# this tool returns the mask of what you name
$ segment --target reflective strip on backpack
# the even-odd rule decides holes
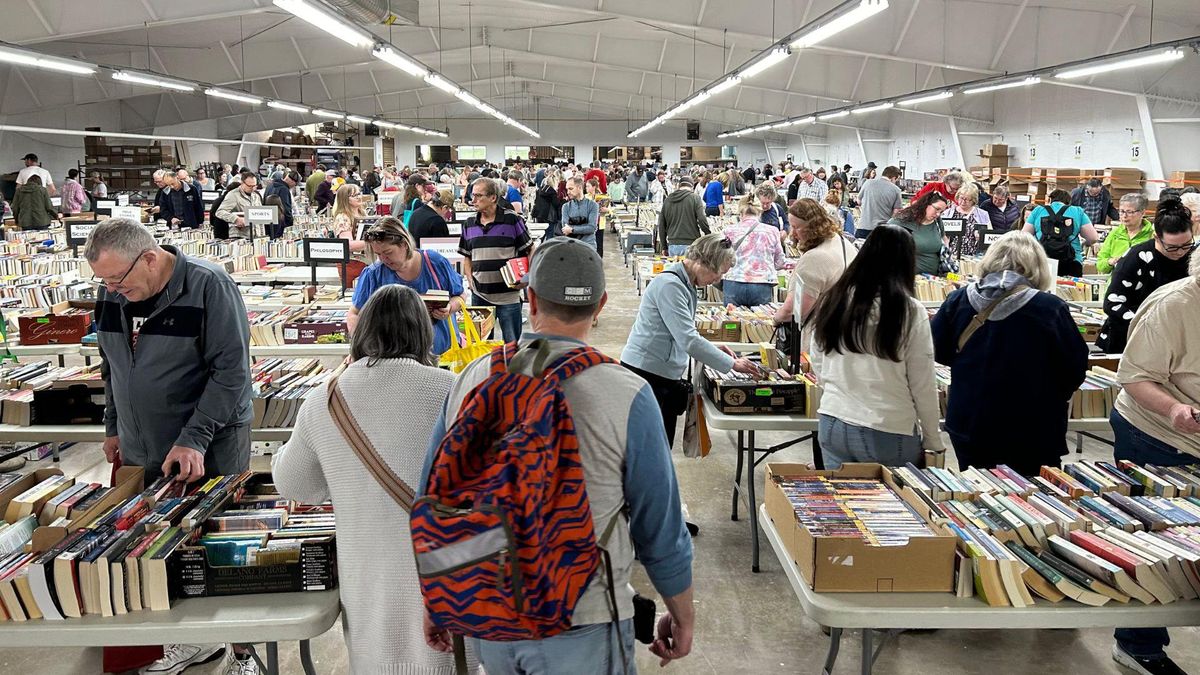
[[[415,557],[419,575],[426,576],[442,573],[490,558],[510,547],[509,538],[505,527],[501,524],[476,536],[426,552],[417,553]]]

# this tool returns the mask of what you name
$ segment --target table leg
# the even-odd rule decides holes
[[[306,675],[316,675],[316,670],[312,658],[310,644],[309,640],[301,640],[299,643],[300,658],[302,667]]]
[[[743,468],[743,431],[739,430],[737,433],[737,459],[732,504],[731,520],[738,521],[739,492]]]
[[[52,457],[52,461],[56,463],[60,462],[60,443],[56,442],[52,442],[51,445]]]
[[[816,470],[825,470],[825,466],[819,438],[818,430],[814,430],[811,435],[811,446],[813,458],[813,463]]]
[[[749,511],[752,542],[752,571],[756,573],[760,571],[760,558],[758,528],[758,519],[755,480],[755,431],[749,430],[747,434],[748,447],[747,448],[748,460],[746,469],[748,504],[747,510]]]
[[[837,658],[840,646],[841,637],[843,632],[841,628],[831,627],[830,632],[830,642],[824,668],[822,672],[823,675],[832,675],[833,668]]]
[[[267,655],[267,671],[266,675],[279,675],[278,644],[279,643],[273,642],[266,643]]]
[[[861,631],[862,658],[861,671],[862,675],[871,675],[873,668],[874,655],[873,644],[873,630],[869,628],[863,628]]]

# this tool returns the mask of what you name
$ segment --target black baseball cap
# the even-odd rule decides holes
[[[32,153],[28,153],[21,159],[24,161],[31,161],[38,162],[39,160],[38,155]]]

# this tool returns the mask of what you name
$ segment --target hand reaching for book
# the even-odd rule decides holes
[[[204,464],[204,455],[195,449],[182,446],[173,446],[162,465],[161,470],[163,475],[171,475],[173,466],[178,465],[179,469],[175,480],[190,483],[203,477],[205,473]]]

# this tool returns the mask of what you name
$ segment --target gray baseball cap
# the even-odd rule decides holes
[[[605,280],[602,260],[595,250],[582,242],[566,237],[555,237],[544,242],[535,252],[525,279],[529,286],[538,297],[557,304],[576,306],[592,305],[598,303],[605,292]]]

